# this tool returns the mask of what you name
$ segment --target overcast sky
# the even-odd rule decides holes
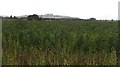
[[[73,17],[77,17],[86,19],[89,18],[94,17],[98,19],[116,19],[114,20],[118,19],[118,1],[120,0],[0,0],[0,15],[4,15],[8,16],[13,15],[17,16],[22,15],[37,14],[42,15],[40,14],[44,15],[42,14],[52,13],[56,15],[64,15]]]

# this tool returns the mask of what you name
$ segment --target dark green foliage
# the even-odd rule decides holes
[[[31,15],[30,15],[26,18],[29,20],[38,20],[39,18],[39,16],[35,14]]]
[[[88,20],[96,20],[96,18],[91,18]]]

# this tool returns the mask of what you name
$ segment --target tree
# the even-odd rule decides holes
[[[39,18],[40,17],[36,14],[32,14],[34,15],[30,15],[26,18],[29,20],[38,20]]]
[[[17,17],[15,16],[12,18],[17,19]]]
[[[111,21],[114,21],[112,18]]]
[[[12,19],[13,18],[11,14],[10,19]]]
[[[88,20],[96,20],[96,18],[91,18]]]

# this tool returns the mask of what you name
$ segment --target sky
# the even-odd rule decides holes
[[[50,13],[56,15],[62,15],[74,17],[78,17],[82,19],[96,18],[97,19],[107,19],[111,20],[112,19],[117,20],[118,18],[118,3],[120,0],[0,0],[0,15],[5,16],[3,15],[8,16],[12,15],[14,16],[27,15],[36,14],[41,15],[42,13],[42,15]]]

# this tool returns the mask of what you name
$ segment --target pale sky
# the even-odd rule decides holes
[[[62,15],[74,17],[78,17],[80,18],[87,19],[93,17],[97,19],[113,19],[117,20],[118,18],[118,1],[120,1],[120,0],[0,0],[0,15],[4,15],[9,16],[11,15],[16,16],[24,15],[35,14],[41,15],[41,14],[43,15],[49,13],[51,13],[55,15]]]

